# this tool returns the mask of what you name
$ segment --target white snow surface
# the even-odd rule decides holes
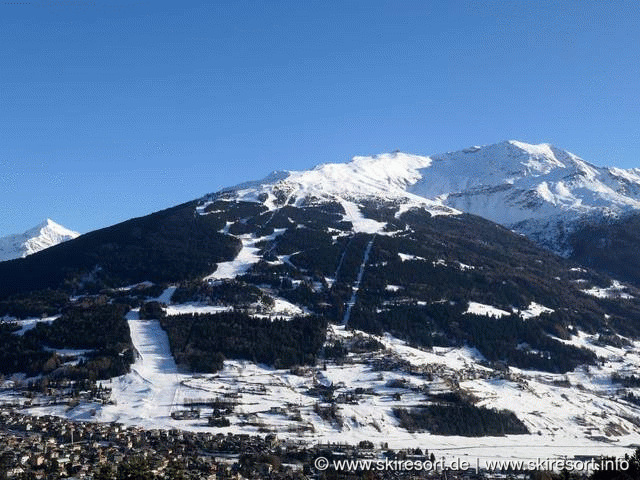
[[[218,263],[215,272],[205,277],[204,280],[209,281],[214,281],[228,279],[232,279],[247,272],[247,271],[262,258],[257,253],[261,250],[255,244],[265,240],[272,240],[285,231],[287,229],[274,229],[274,233],[264,237],[256,237],[250,234],[246,234],[237,236],[242,242],[242,248],[234,259],[230,261]]]
[[[548,144],[535,145],[512,140],[496,144],[429,156],[415,155],[397,152],[371,156],[356,156],[348,163],[330,163],[320,165],[311,170],[277,172],[260,181],[248,183],[223,190],[220,194],[230,194],[238,200],[262,202],[272,211],[286,204],[299,206],[319,201],[338,201],[347,211],[346,219],[353,219],[354,230],[369,233],[381,233],[382,223],[362,217],[352,206],[360,200],[377,200],[394,203],[398,206],[397,216],[411,208],[423,208],[436,215],[466,212],[478,215],[525,234],[560,253],[567,254],[569,250],[564,237],[586,217],[601,218],[621,215],[640,209],[640,169],[605,168],[593,165],[573,154]]]
[[[499,318],[503,316],[507,316],[511,314],[510,312],[503,310],[493,306],[483,304],[476,302],[470,301],[467,310],[463,313],[468,314],[473,314],[483,316]]]
[[[582,292],[589,295],[599,298],[610,298],[629,299],[633,298],[633,296],[625,292],[625,286],[620,282],[616,280],[613,280],[611,285],[606,288],[597,287],[595,286],[588,289],[583,289]]]
[[[374,234],[377,233],[383,233],[386,226],[386,223],[367,218],[362,214],[359,208],[355,203],[342,199],[339,200],[345,211],[344,220],[351,222],[352,226],[354,232]]]
[[[260,202],[272,210],[288,204],[299,206],[318,201],[336,201],[342,204],[346,212],[346,219],[354,222],[354,230],[369,233],[380,233],[383,223],[364,218],[354,206],[353,201],[364,199],[380,199],[397,203],[399,207],[403,211],[413,207],[424,208],[434,215],[447,215],[460,213],[455,210],[443,205],[438,201],[410,193],[407,188],[420,179],[419,169],[428,167],[432,161],[427,157],[396,152],[368,157],[354,157],[350,163],[330,163],[320,165],[311,170],[275,172],[260,181],[246,183],[225,189],[220,192],[233,194],[237,200]],[[277,201],[276,192],[284,193],[284,203]],[[202,205],[198,211],[204,211]]]
[[[130,312],[128,321],[132,340],[138,355],[136,361],[131,367],[131,372],[110,382],[116,404],[106,406],[100,410],[98,419],[102,421],[121,421],[138,424],[151,428],[170,424],[170,415],[175,403],[175,398],[181,378],[170,350],[168,337],[157,320],[138,320],[135,312]]]
[[[397,253],[400,258],[402,262],[407,261],[426,261],[426,259],[425,258],[409,254],[401,253]]]
[[[5,236],[0,239],[0,261],[5,261],[25,257],[32,254],[65,241],[78,237],[80,234],[70,230],[60,225],[49,219],[21,234],[16,234]]]
[[[15,323],[20,326],[20,330],[13,332],[15,335],[22,336],[28,331],[34,328],[39,323],[50,323],[61,317],[58,315],[55,316],[46,317],[38,318],[31,318],[18,320],[16,319],[5,319],[1,320],[10,323]]]
[[[548,220],[558,216],[573,218],[592,213],[606,214],[619,213],[640,208],[640,178],[635,171],[598,167],[588,163],[577,156],[548,144],[533,145],[517,141],[508,141],[471,150],[466,150],[431,156],[432,163],[429,168],[420,170],[421,178],[409,188],[410,192],[429,198],[439,198],[448,206],[487,218],[503,225],[515,225],[520,222],[532,220]]]
[[[526,308],[521,310],[512,307],[511,312],[493,306],[471,301],[470,300],[467,310],[463,313],[498,318],[510,315],[513,313],[519,316],[524,320],[540,317],[539,316],[544,313],[552,313],[554,310],[538,303],[532,301]]]
[[[169,286],[164,290],[160,296],[152,300],[158,301],[160,303],[166,304],[170,304],[173,295],[177,289],[177,287],[175,286]]]
[[[519,316],[525,320],[538,317],[544,313],[551,313],[555,311],[550,308],[544,306],[535,302],[531,302],[526,309],[518,311]]]
[[[309,312],[307,312],[297,305],[290,302],[289,301],[279,297],[274,297],[274,305],[272,309],[271,313],[275,315],[288,315],[293,316],[298,315],[302,315]]]
[[[36,414],[54,414],[71,418],[98,421],[114,421],[151,428],[171,428],[218,433],[275,434],[282,438],[312,444],[320,442],[344,442],[355,444],[362,440],[378,439],[373,442],[388,442],[391,448],[419,447],[447,457],[526,459],[580,455],[623,455],[640,443],[639,407],[614,396],[619,386],[611,382],[611,373],[634,374],[640,366],[640,341],[624,347],[599,346],[596,336],[578,332],[570,339],[561,341],[593,350],[604,361],[596,366],[582,367],[566,374],[518,370],[493,370],[478,351],[469,347],[419,349],[387,334],[381,337],[331,325],[327,342],[349,341],[356,336],[375,339],[386,347],[376,355],[390,360],[401,359],[409,362],[417,373],[395,370],[378,370],[364,360],[372,354],[350,354],[340,364],[328,361],[326,366],[309,367],[296,374],[289,370],[278,370],[244,361],[225,361],[224,369],[215,374],[188,374],[179,372],[170,355],[167,337],[156,321],[138,320],[132,311],[129,321],[133,342],[140,355],[130,373],[104,384],[113,388],[114,405],[81,404],[73,409],[63,406],[35,407],[29,410]],[[457,390],[477,396],[484,407],[512,410],[529,429],[530,434],[480,438],[411,433],[401,428],[393,412],[393,408],[410,406],[426,401],[422,389],[432,393]],[[229,418],[232,425],[222,428],[208,427],[205,419],[181,421],[170,418],[170,412],[184,408],[184,399],[207,400],[218,396],[237,399],[239,404]],[[340,423],[322,419],[313,410],[319,399],[308,392],[317,384],[334,385],[336,398],[359,387],[367,391],[354,402],[337,402],[337,412]],[[206,417],[212,412],[204,408],[201,414]]]

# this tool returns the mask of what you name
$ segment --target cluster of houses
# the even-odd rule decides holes
[[[21,382],[7,381],[2,383],[3,398],[0,402],[0,407],[17,409],[21,408],[42,407],[61,405],[72,405],[80,403],[95,403],[104,405],[112,403],[111,394],[111,388],[93,381],[75,381],[64,378],[53,380],[43,377],[37,380]]]
[[[219,479],[260,479],[283,480],[325,479],[327,474],[314,468],[314,460],[321,456],[333,459],[358,458],[427,459],[428,452],[410,449],[395,451],[375,446],[372,442],[365,441],[358,445],[340,444],[321,444],[310,446],[300,442],[279,440],[276,435],[256,436],[174,430],[145,429],[112,423],[74,422],[54,416],[31,416],[7,409],[0,409],[0,478],[19,479],[23,478],[48,480],[61,478],[84,479],[104,478],[104,471],[116,472],[124,464],[135,462],[145,467],[147,475],[135,478],[174,479],[179,473],[191,478],[210,480]],[[372,472],[368,478],[388,479],[440,478],[438,472],[391,472]],[[330,478],[351,479],[362,478],[363,472],[334,472]],[[448,479],[472,479],[469,472],[450,472]]]
[[[228,435],[209,433],[195,433],[178,430],[150,430],[111,423],[73,422],[54,416],[30,416],[3,408],[0,412],[0,478],[25,478],[44,479],[59,478],[92,479],[102,469],[121,465],[134,459],[141,460],[155,478],[171,478],[177,468],[202,479],[253,478],[304,478],[300,467],[281,467],[275,472],[273,462],[263,462],[258,460],[281,446],[274,435],[264,438],[245,435]],[[254,456],[257,460],[251,464],[239,462],[240,454]]]

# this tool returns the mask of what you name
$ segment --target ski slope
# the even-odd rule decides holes
[[[181,379],[174,359],[171,352],[167,335],[157,320],[138,320],[137,312],[133,311],[127,317],[133,344],[137,353],[137,357],[129,373],[114,380],[109,385],[113,390],[114,405],[104,407],[100,413],[101,420],[134,422],[149,427],[170,424],[170,415],[174,407],[175,398]]]

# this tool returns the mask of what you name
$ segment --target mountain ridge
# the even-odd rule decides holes
[[[276,171],[260,181],[244,183],[205,197],[211,199],[223,196],[262,203],[270,210],[286,204],[301,205],[323,199],[368,198],[399,202],[403,205],[402,211],[418,205],[433,214],[471,213],[488,219],[528,236],[541,245],[565,256],[570,256],[571,247],[568,237],[585,221],[597,221],[640,211],[640,169],[598,167],[571,153],[546,143],[535,145],[513,140],[490,145],[470,147],[462,150],[426,156],[396,152],[371,156],[357,156],[347,163],[325,163],[304,171]]]

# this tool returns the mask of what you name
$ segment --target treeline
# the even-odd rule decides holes
[[[9,316],[21,319],[32,317],[52,316],[60,312],[66,304],[68,300],[68,294],[60,290],[45,289],[25,294],[14,295],[10,297],[0,301],[0,317]]]
[[[130,345],[131,340],[128,326],[125,316],[128,310],[127,306],[115,304],[107,304],[88,307],[73,307],[65,311],[62,316],[52,323],[40,323],[27,334],[34,336],[50,347],[57,348],[91,349],[98,350],[123,345]]]
[[[376,302],[376,298],[390,302],[405,299],[434,302],[444,299],[458,302],[470,300],[508,310],[512,307],[522,309],[535,302],[561,312],[567,325],[578,325],[585,331],[593,333],[602,331],[610,326],[628,336],[640,336],[640,301],[633,299],[624,301],[593,298],[579,291],[580,286],[573,280],[585,279],[594,284],[607,286],[611,282],[604,274],[572,271],[573,264],[536,246],[528,240],[490,222],[471,215],[429,218],[423,213],[411,211],[401,216],[411,230],[392,236],[377,236],[363,283],[363,301]],[[399,292],[389,292],[384,289],[389,284],[403,286]],[[401,261],[397,253],[404,253],[420,259]],[[609,315],[608,322],[603,321],[605,313]],[[461,267],[461,263],[474,268]]]
[[[67,309],[60,318],[49,324],[41,323],[25,334],[38,338],[43,345],[55,348],[69,348],[90,350],[82,361],[75,365],[64,365],[54,371],[53,375],[61,376],[72,379],[104,379],[128,373],[130,364],[134,361],[133,347],[127,322],[125,316],[129,307],[119,304],[107,304],[103,305],[80,306]]]
[[[528,430],[512,411],[504,410],[498,410],[475,406],[471,404],[441,405],[429,405],[422,407],[408,409],[402,408],[394,408],[393,413],[398,418],[401,427],[411,432],[418,432],[427,431],[435,435],[452,435],[476,437],[485,436],[500,436],[510,434],[529,434]]]
[[[196,281],[184,282],[177,288],[172,297],[173,303],[202,302],[240,306],[261,303],[269,305],[273,304],[273,300],[254,285],[234,280],[216,283],[210,283],[197,280]]]
[[[640,335],[640,303],[636,300],[619,301],[593,298],[580,292],[573,280],[583,275],[596,284],[608,284],[604,274],[572,272],[573,264],[536,246],[528,240],[490,222],[474,216],[434,217],[419,209],[411,210],[396,218],[395,209],[383,204],[365,205],[367,214],[402,232],[392,236],[380,235],[375,240],[350,323],[354,327],[380,333],[386,331],[424,346],[470,344],[478,347],[489,360],[508,362],[521,367],[557,372],[567,371],[582,363],[596,361],[593,354],[570,345],[564,345],[548,336],[570,339],[572,325],[587,333],[604,332],[604,338],[615,338],[615,332],[632,337]],[[341,320],[370,235],[355,234],[329,239],[327,233],[328,228],[343,228],[341,206],[336,207],[337,215],[329,215],[320,208],[287,208],[287,216],[282,218],[282,227],[296,213],[294,224],[302,223],[304,227],[291,228],[267,245],[271,261],[279,255],[295,253],[288,259],[296,268],[262,262],[242,278],[247,282],[267,284],[278,290],[278,295],[335,321]],[[517,314],[495,322],[482,316],[461,315],[470,300],[508,310],[525,309],[534,301],[556,311],[529,321],[527,326]],[[403,307],[418,302],[433,304],[452,302],[453,306],[426,315],[406,311]],[[316,289],[304,279],[293,288],[286,280],[305,276],[322,284],[325,276],[333,277],[340,263],[339,273],[331,288]],[[399,253],[420,257],[415,260],[401,260]],[[400,285],[397,291],[387,291],[387,285]],[[461,324],[471,327],[474,331],[470,335]]]
[[[159,297],[166,287],[166,284],[149,284],[141,283],[126,290],[116,288],[114,289],[109,289],[100,293],[108,294],[113,300],[127,298],[142,300],[149,298]]]
[[[592,351],[560,342],[551,337],[552,333],[557,334],[552,314],[547,318],[524,320],[518,316],[512,315],[500,318],[495,318],[464,313],[468,304],[443,302],[424,306],[412,305],[398,306],[379,312],[369,308],[365,309],[360,303],[352,312],[349,326],[376,334],[388,332],[395,336],[424,347],[469,345],[477,348],[489,361],[502,362],[524,369],[534,369],[558,373],[570,371],[582,364],[595,364],[598,358]]]
[[[0,263],[0,278],[12,280],[0,284],[0,299],[13,294],[49,288],[61,288],[69,292],[96,293],[106,288],[148,280],[156,283],[173,282],[205,275],[214,271],[217,262],[231,260],[241,248],[240,241],[234,237],[220,233],[220,220],[214,215],[195,215],[195,201],[143,217],[134,219],[103,229],[94,231],[24,258]]]
[[[578,230],[572,233],[569,239],[572,252],[571,257],[582,264],[594,268],[611,273],[615,278],[625,281],[631,282],[640,288],[640,257],[638,253],[640,246],[640,215],[635,213],[621,218],[615,218],[603,221],[598,224],[585,224]]]
[[[243,359],[267,364],[276,368],[286,368],[297,365],[313,365],[325,340],[327,321],[322,317],[315,316],[297,317],[289,321],[257,318],[239,312],[224,312],[215,314],[194,314],[171,316],[161,319],[161,324],[168,335],[172,351],[177,363],[186,365],[193,371],[214,372],[222,368],[223,359]]]
[[[475,315],[462,315],[454,327],[457,337],[465,340],[471,345],[475,346],[489,361],[504,361],[511,365],[526,369],[542,370],[554,373],[563,373],[573,370],[581,364],[597,364],[597,357],[594,352],[585,348],[565,344],[550,337],[549,331],[542,328],[543,321],[534,319],[524,320],[514,315],[500,318],[491,318]]]
[[[611,374],[611,379],[613,383],[617,383],[622,385],[626,387],[630,387],[635,388],[640,387],[640,376],[632,375],[622,375],[616,372]]]
[[[640,448],[636,448],[635,452],[631,455],[627,454],[624,455],[624,459],[627,463],[628,468],[624,469],[625,470],[610,467],[608,468],[602,468],[591,473],[589,477],[590,480],[640,480]],[[603,456],[601,460],[613,466],[621,464],[616,461],[615,457],[607,457]],[[564,480],[566,477],[565,472],[562,472],[558,475],[553,477],[551,480]]]
[[[396,218],[397,210],[388,205],[371,203],[364,207],[368,216],[389,223],[390,228],[403,232],[392,236],[380,235],[375,240],[350,322],[351,326],[375,333],[387,332],[422,346],[470,345],[477,347],[489,361],[507,363],[522,368],[558,372],[570,371],[580,364],[596,362],[596,356],[588,350],[562,343],[550,337],[570,338],[573,326],[589,333],[602,332],[615,339],[615,331],[629,336],[640,335],[640,305],[634,300],[612,306],[610,301],[592,298],[579,292],[573,282],[577,273],[571,271],[572,264],[536,246],[532,242],[493,223],[471,215],[451,217],[433,217],[419,209],[411,210]],[[331,227],[337,232],[345,227],[342,207],[336,204],[334,209],[288,207],[277,213],[268,227],[288,227],[287,231],[263,246],[273,261],[278,255],[293,254],[288,260],[297,268],[261,262],[242,279],[248,282],[266,283],[278,290],[278,295],[335,321],[341,320],[370,235],[354,234],[330,239],[327,233]],[[517,314],[499,319],[463,314],[470,300],[508,310],[513,308],[526,309],[532,301],[553,308],[555,312],[524,322]],[[325,285],[319,290],[304,278],[294,286],[287,283],[288,278],[300,279],[301,275]],[[590,281],[606,284],[607,278],[600,274],[588,274]],[[338,275],[330,290],[324,281],[324,276],[333,277],[340,263]],[[258,224],[268,217],[266,211],[257,219],[249,219],[244,225]],[[402,261],[398,253],[412,255],[420,259]],[[387,291],[389,284],[402,286],[398,291]]]
[[[0,371],[4,374],[23,372],[30,376],[41,374],[67,378],[75,380],[84,379],[92,380],[109,378],[126,373],[134,359],[133,348],[127,323],[125,317],[128,307],[116,304],[68,307],[61,317],[52,322],[38,323],[33,329],[26,331],[23,336],[14,334],[18,327],[13,324],[0,324]],[[64,363],[60,355],[51,349],[69,349],[89,350],[77,364]]]
[[[30,376],[36,375],[44,371],[44,366],[50,359],[53,355],[42,348],[41,342],[37,339],[27,335],[21,336],[14,334],[20,328],[14,324],[0,323],[0,373],[4,375],[23,372]]]

